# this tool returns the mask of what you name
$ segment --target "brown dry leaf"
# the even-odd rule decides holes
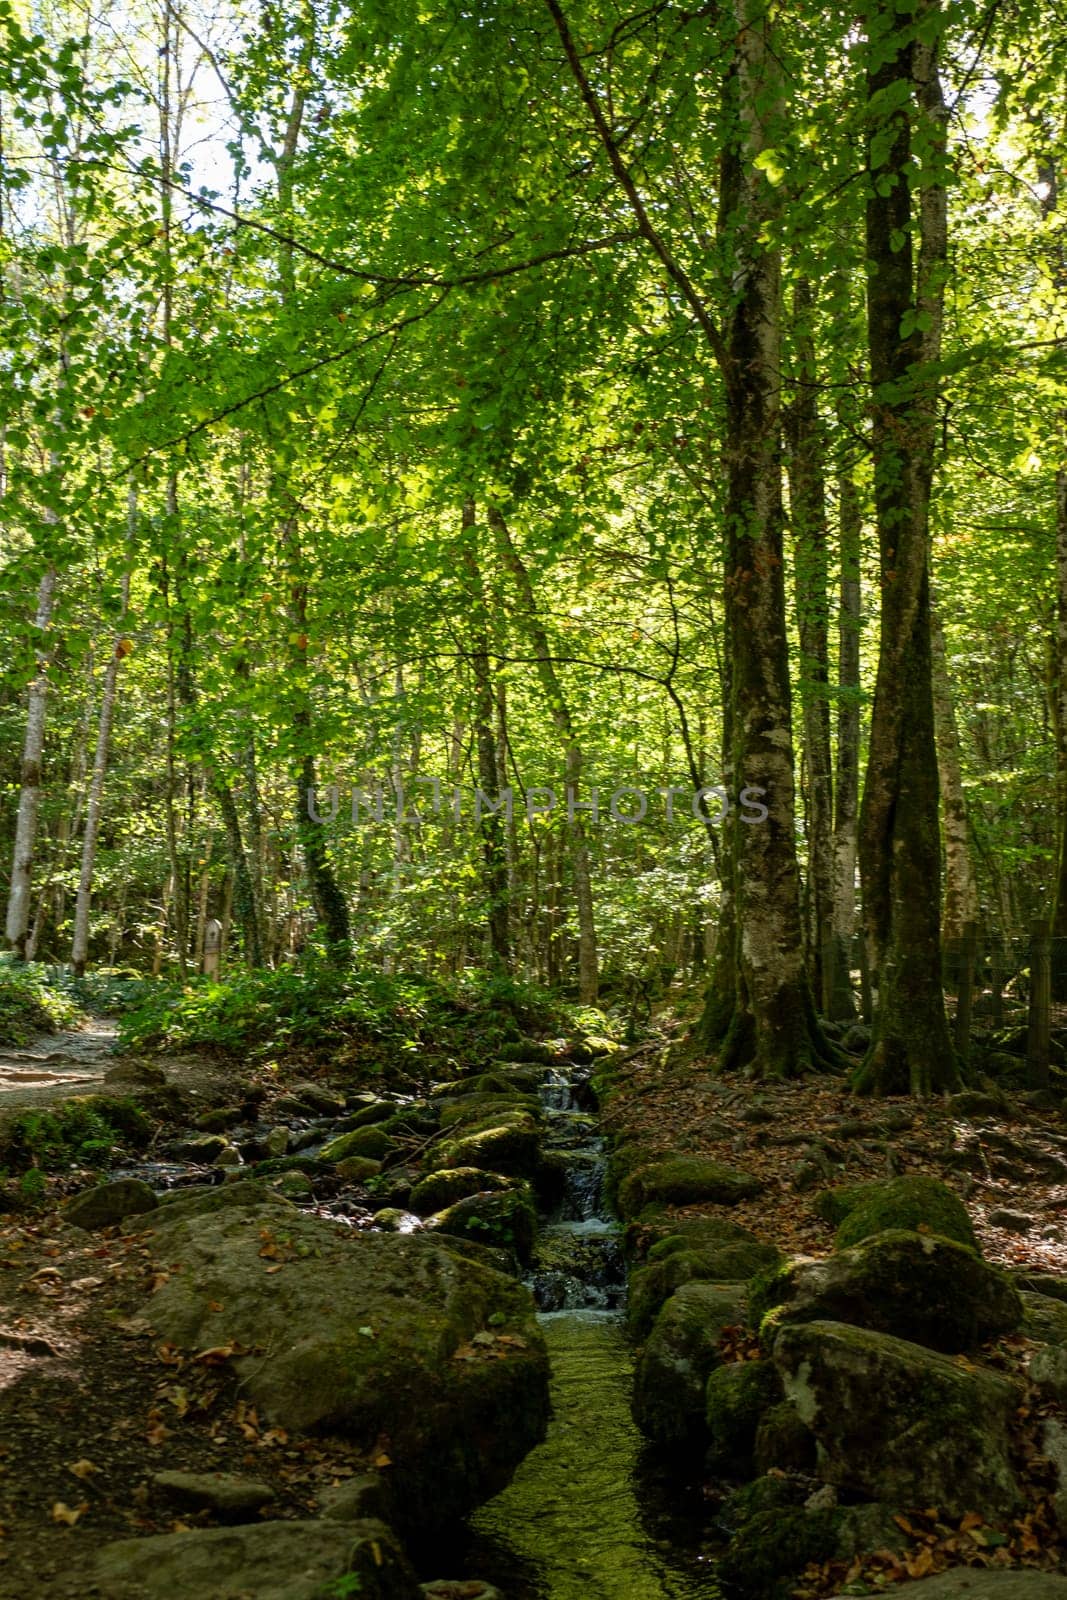
[[[173,1366],[181,1366],[183,1359],[180,1350],[172,1343],[167,1341],[156,1347],[156,1354],[161,1363]]]
[[[224,1309],[222,1303],[214,1300],[209,1300],[207,1303],[207,1309],[211,1312],[220,1312]]]
[[[282,1271],[283,1263],[278,1263],[271,1266],[266,1269],[266,1275],[271,1275]],[[260,1252],[261,1255],[264,1252]]]
[[[80,1479],[86,1479],[101,1469],[85,1457],[69,1465],[69,1470]]]
[[[247,1348],[235,1341],[226,1344],[206,1349],[196,1353],[193,1359],[200,1363],[208,1365],[219,1364],[233,1356],[247,1353]]]
[[[373,1459],[373,1466],[380,1468],[388,1467],[392,1465],[392,1459],[386,1452],[379,1452]]]
[[[909,1576],[914,1579],[928,1575],[934,1569],[934,1561],[933,1554],[930,1548],[924,1545],[914,1557],[910,1557],[905,1560],[905,1567]]]
[[[983,1521],[982,1515],[974,1511],[968,1511],[960,1521],[958,1531],[961,1533],[967,1532],[974,1528],[982,1525]]]
[[[163,1286],[169,1281],[170,1273],[161,1269],[153,1274],[149,1286],[150,1292],[155,1292]]]
[[[69,1507],[63,1501],[56,1501],[53,1505],[51,1511],[51,1517],[54,1522],[64,1524],[68,1526],[74,1526],[87,1509],[90,1504],[86,1501],[73,1508]]]

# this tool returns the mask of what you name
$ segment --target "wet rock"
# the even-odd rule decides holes
[[[319,1157],[324,1161],[335,1164],[347,1158],[358,1156],[380,1161],[397,1150],[398,1146],[394,1139],[377,1126],[370,1126],[356,1129],[340,1135],[323,1146]]]
[[[752,1286],[752,1317],[758,1324],[770,1313],[777,1327],[787,1322],[826,1321],[855,1324],[949,1352],[961,1352],[1018,1327],[1023,1319],[1023,1304],[1011,1280],[963,1245],[935,1235],[899,1230],[880,1233],[822,1260],[796,1259]]]
[[[371,1518],[389,1522],[391,1511],[391,1495],[382,1474],[374,1472],[358,1474],[338,1484],[328,1486],[319,1495],[317,1504],[320,1516],[330,1521],[351,1522]]]
[[[209,1510],[221,1520],[238,1522],[254,1519],[261,1508],[271,1503],[277,1497],[269,1485],[252,1479],[220,1473],[195,1473],[180,1471],[162,1471],[153,1475],[152,1483],[158,1497],[173,1505],[194,1510]]]
[[[472,1239],[485,1244],[512,1250],[522,1265],[530,1263],[537,1229],[537,1217],[526,1185],[500,1193],[484,1193],[467,1196],[429,1219],[428,1226],[446,1234]]]
[[[395,1101],[382,1099],[373,1101],[349,1113],[345,1120],[345,1131],[351,1131],[364,1126],[372,1126],[391,1118],[397,1109]]]
[[[225,1168],[236,1168],[244,1165],[243,1158],[239,1149],[236,1145],[226,1142],[214,1160],[213,1165]]]
[[[1024,1308],[1022,1331],[1027,1337],[1041,1344],[1067,1348],[1067,1303],[1056,1298],[1023,1290],[1021,1297]]]
[[[63,1208],[63,1220],[87,1231],[93,1231],[115,1225],[130,1216],[154,1211],[158,1205],[157,1197],[147,1183],[137,1179],[129,1178],[104,1183],[75,1195]]]
[[[345,1524],[323,1521],[279,1521],[118,1541],[99,1550],[92,1575],[102,1600],[235,1600],[320,1600],[333,1587],[342,1594],[341,1582],[346,1579],[359,1600],[421,1600],[421,1591],[389,1527],[373,1520]]]
[[[503,1593],[494,1586],[480,1579],[468,1580],[442,1580],[433,1581],[422,1585],[422,1593],[426,1600],[505,1600]]]
[[[521,1111],[490,1119],[485,1125],[463,1126],[454,1139],[442,1141],[425,1165],[430,1172],[443,1168],[475,1167],[494,1172],[529,1177],[536,1170],[540,1148],[540,1135],[535,1120],[527,1113]]]
[[[633,1397],[633,1419],[647,1436],[663,1443],[692,1442],[703,1437],[705,1427],[705,1390],[710,1372],[721,1363],[719,1343],[724,1328],[743,1322],[746,1310],[746,1294],[742,1285],[692,1282],[679,1289],[662,1307],[636,1363]]]
[[[475,1194],[490,1192],[502,1192],[513,1187],[516,1180],[505,1175],[473,1167],[443,1168],[420,1180],[412,1189],[410,1199],[411,1209],[422,1215],[431,1215]]]
[[[300,1199],[311,1195],[315,1190],[309,1177],[298,1170],[280,1174],[276,1179],[271,1181],[271,1186],[277,1193],[290,1200]]]
[[[409,1211],[399,1207],[387,1207],[374,1212],[373,1225],[384,1232],[407,1234],[422,1230],[423,1220]]]
[[[513,1280],[462,1257],[442,1240],[426,1235],[344,1232],[277,1199],[274,1208],[233,1206],[169,1223],[153,1237],[153,1255],[171,1274],[146,1304],[146,1315],[161,1337],[192,1350],[237,1342],[249,1352],[233,1358],[245,1395],[271,1423],[296,1432],[336,1432],[369,1448],[383,1431],[390,1436],[398,1516],[418,1519],[423,1529],[457,1518],[504,1486],[522,1456],[543,1436],[547,1407],[547,1359],[529,1293]],[[495,1333],[484,1349],[470,1342],[489,1328]],[[269,1262],[262,1256],[265,1235],[274,1246]]]
[[[875,1234],[894,1229],[922,1231],[942,1236],[977,1250],[977,1239],[965,1206],[948,1186],[924,1174],[914,1174],[879,1183],[843,1187],[829,1192],[833,1200],[821,1200],[826,1209],[819,1213],[835,1221],[831,1208],[841,1217],[836,1238],[838,1247],[852,1246]]]
[[[1021,1494],[1012,1469],[1010,1428],[1022,1394],[1021,1386],[987,1369],[960,1366],[950,1357],[886,1334],[827,1321],[783,1326],[775,1341],[773,1355],[786,1395],[819,1444],[819,1477],[863,1498],[899,1505],[937,1505],[952,1518],[974,1509],[988,1516],[1015,1511]]]
[[[816,1463],[816,1443],[813,1435],[801,1420],[794,1406],[787,1401],[770,1407],[759,1416],[752,1447],[754,1470],[759,1474],[784,1471],[810,1474],[814,1472]]]
[[[1052,1496],[1053,1511],[1061,1534],[1067,1533],[1067,1426],[1060,1418],[1047,1418],[1042,1426],[1040,1441],[1043,1455],[1053,1463],[1056,1480],[1056,1487]]]
[[[335,1163],[334,1168],[336,1174],[346,1182],[356,1184],[363,1184],[370,1178],[380,1174],[382,1163],[367,1156],[349,1156]]]
[[[705,1418],[708,1440],[705,1464],[709,1471],[738,1479],[751,1477],[757,1429],[763,1416],[781,1400],[782,1389],[780,1377],[770,1361],[745,1361],[714,1367],[708,1378],[705,1393]]]
[[[194,1126],[203,1133],[225,1133],[228,1129],[237,1125],[243,1120],[243,1110],[238,1107],[217,1107],[203,1112],[194,1119]]]
[[[290,1087],[289,1094],[303,1106],[317,1115],[338,1117],[343,1115],[346,1109],[344,1100],[341,1095],[318,1084],[307,1082],[300,1082]]]
[[[203,1135],[175,1141],[168,1148],[176,1160],[197,1164],[211,1165],[223,1151],[229,1147],[229,1142],[222,1134],[203,1134]]]
[[[705,1203],[732,1205],[759,1194],[765,1186],[763,1181],[750,1173],[704,1157],[677,1155],[639,1166],[621,1182],[618,1193],[619,1205],[624,1216],[633,1217],[650,1203],[685,1205]]]
[[[745,1238],[726,1238],[716,1244],[710,1235],[705,1235],[705,1242],[693,1249],[685,1246],[667,1251],[631,1273],[628,1300],[628,1322],[632,1333],[639,1339],[647,1332],[664,1302],[683,1285],[695,1281],[746,1283],[758,1273],[775,1267],[782,1260],[776,1247],[762,1244],[750,1234]]]
[[[275,1158],[283,1156],[287,1153],[289,1143],[289,1129],[284,1126],[276,1126],[269,1130],[264,1140],[266,1158]]]
[[[439,1119],[442,1127],[454,1127],[458,1130],[465,1125],[482,1126],[493,1120],[506,1120],[515,1113],[524,1113],[537,1121],[541,1121],[542,1109],[539,1101],[533,1097],[510,1093],[502,1095],[466,1094],[449,1099],[439,1110]]]

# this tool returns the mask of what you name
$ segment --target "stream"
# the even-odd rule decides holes
[[[546,1151],[563,1158],[562,1194],[554,1212],[545,1220],[529,1279],[552,1364],[552,1417],[545,1442],[527,1456],[509,1487],[474,1514],[460,1569],[497,1585],[510,1600],[709,1600],[718,1595],[712,1562],[702,1548],[700,1489],[658,1469],[630,1415],[632,1360],[622,1323],[626,1271],[616,1227],[602,1199],[606,1156],[581,1068],[572,1075],[553,1069],[541,1091],[546,1123]]]

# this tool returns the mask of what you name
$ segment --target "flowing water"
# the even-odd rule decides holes
[[[474,1514],[462,1570],[497,1584],[510,1600],[709,1600],[718,1595],[712,1562],[702,1548],[699,1488],[672,1476],[658,1481],[642,1438],[630,1415],[632,1361],[619,1310],[625,1296],[625,1268],[616,1227],[603,1203],[604,1154],[584,1082],[553,1073],[542,1091],[547,1129],[546,1148],[563,1159],[563,1181],[558,1206],[543,1228],[530,1280],[552,1365],[552,1416],[546,1440],[523,1461],[510,1487]]]

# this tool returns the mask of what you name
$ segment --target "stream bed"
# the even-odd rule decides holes
[[[632,1359],[618,1313],[569,1309],[540,1317],[551,1359],[553,1416],[545,1442],[527,1456],[509,1487],[475,1513],[461,1570],[497,1584],[509,1600],[709,1600],[718,1595],[712,1562],[700,1549],[699,1502],[687,1505],[682,1485],[657,1483],[643,1468],[644,1442],[630,1416]]]

